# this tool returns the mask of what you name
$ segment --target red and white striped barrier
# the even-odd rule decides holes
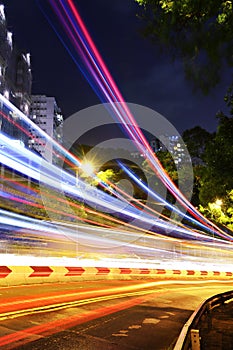
[[[233,279],[233,272],[229,271],[212,271],[202,270],[198,271],[196,270],[164,269],[160,268],[156,269],[142,268],[135,268],[121,267],[117,268],[98,266],[94,267],[72,266],[0,266],[0,286],[18,285],[50,282],[52,283],[57,282],[76,281],[89,280],[112,279],[167,279],[165,278],[174,279]]]

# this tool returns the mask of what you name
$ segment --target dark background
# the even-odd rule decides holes
[[[215,115],[220,110],[225,111],[224,96],[231,79],[226,69],[221,82],[207,97],[199,93],[194,94],[191,85],[185,80],[181,61],[172,63],[168,56],[161,56],[157,47],[151,44],[148,40],[143,38],[140,32],[143,24],[136,15],[140,10],[138,5],[132,0],[77,0],[75,3],[92,37],[106,64],[126,101],[150,107],[160,113],[170,121],[181,133],[186,129],[199,125],[211,132],[215,131],[217,123]],[[55,97],[64,114],[65,118],[84,108],[101,103],[72,60],[34,0],[0,0],[5,6],[5,11],[9,30],[13,32],[14,42],[18,47],[31,53],[31,57],[33,80],[32,93],[37,94],[43,94]]]

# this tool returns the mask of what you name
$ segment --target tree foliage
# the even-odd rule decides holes
[[[194,174],[195,178],[195,185],[196,199],[198,199],[199,203],[205,206],[209,203],[214,202],[218,198],[224,198],[233,188],[233,145],[232,141],[233,129],[233,84],[229,88],[225,97],[226,104],[229,110],[229,114],[225,115],[223,112],[219,112],[216,116],[218,120],[218,126],[215,133],[211,134],[199,127],[187,130],[183,134],[183,138],[185,142],[193,161]]]
[[[233,16],[232,1],[212,0],[178,0],[174,1],[166,0],[134,0],[144,7],[141,17],[145,20],[146,24],[144,34],[158,44],[164,49],[168,49],[173,59],[181,57],[183,61],[186,77],[193,82],[195,88],[199,88],[206,93],[220,81],[221,71],[221,67],[225,64],[231,67],[233,66],[233,29],[232,31]]]
[[[223,198],[230,191],[233,189],[233,144],[232,140],[233,130],[233,116],[232,112],[233,100],[232,87],[230,87],[225,98],[227,105],[230,109],[230,115],[226,116],[223,112],[218,113],[217,117],[219,121],[218,127],[215,135],[212,140],[208,144],[204,156],[204,160],[206,164],[205,170],[202,177],[202,185],[200,191],[200,200],[203,204],[214,201],[218,197]]]
[[[214,202],[212,202],[208,203],[205,207],[201,206],[200,205],[200,210],[204,215],[217,223],[221,224],[228,227],[229,229],[233,231],[233,190],[227,193],[223,200],[218,200],[218,199]]]
[[[171,153],[169,151],[165,150],[161,150],[156,153],[156,156],[159,160],[162,165],[165,169],[167,173],[174,182],[178,181],[177,180],[177,171],[175,163]],[[147,160],[146,159],[143,163],[143,168],[146,172],[149,177],[156,177],[154,172],[149,164]]]
[[[192,156],[197,156],[200,144],[205,147],[199,155],[202,163],[194,164],[195,187],[195,203],[206,216],[218,223],[226,226],[232,230],[233,226],[233,144],[232,140],[233,132],[233,84],[229,88],[225,97],[226,104],[230,112],[227,116],[223,112],[219,112],[216,116],[218,120],[218,126],[216,132],[208,137],[208,132],[204,138],[205,132],[202,130],[199,134],[200,128],[191,129],[184,132],[184,136],[188,150]],[[221,202],[223,205],[215,204]]]
[[[210,141],[212,139],[213,135],[204,129],[199,126],[195,127],[184,131],[182,137],[188,149],[190,155],[193,161],[194,162],[199,163],[203,163],[203,156],[206,149],[207,145]]]

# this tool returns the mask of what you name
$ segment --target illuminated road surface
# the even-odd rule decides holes
[[[153,349],[157,350],[167,348],[175,341],[183,325],[196,307],[205,299],[212,295],[232,289],[232,282],[194,282],[150,281],[107,281],[55,284],[49,284],[30,286],[9,287],[0,289],[0,349],[44,349],[113,350],[117,349],[124,350],[137,349],[143,350]]]

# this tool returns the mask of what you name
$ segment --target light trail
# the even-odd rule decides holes
[[[100,217],[119,225],[132,228],[132,229],[143,232],[143,233],[147,233],[147,231],[136,227],[125,222],[117,219],[112,216],[107,215],[103,213],[97,212],[91,209],[85,207],[80,204],[68,201],[67,199],[63,199],[58,197],[54,194],[47,193],[43,196],[45,196],[49,199],[55,200],[61,203],[64,203],[71,207],[84,210],[87,213],[100,216]],[[76,215],[67,215],[73,218],[77,219],[77,221],[82,221],[90,223],[104,227],[113,228],[115,226],[108,225],[97,221],[85,219],[84,217],[79,217]],[[10,178],[10,183],[15,185],[19,188],[22,188],[22,195],[27,197],[29,187],[11,179]],[[33,194],[35,203],[39,197],[39,193],[41,193],[41,188],[37,190],[29,188],[32,195],[30,195],[30,200]],[[49,211],[60,212],[46,206],[46,210]],[[11,193],[9,190],[6,194],[6,198],[10,197]],[[66,221],[60,220],[60,223],[68,224]],[[5,193],[2,191],[0,196],[5,197]],[[9,180],[1,175],[0,179]],[[38,207],[44,208],[44,205],[39,205],[38,203]],[[66,215],[66,212],[61,212],[61,214]],[[21,197],[19,195],[19,203]],[[17,202],[17,197],[16,200]]]
[[[115,185],[111,184],[111,183],[112,182],[108,181],[106,183],[100,182],[100,183],[105,189],[107,186],[107,189],[111,190],[111,193],[121,200],[125,201],[128,206],[131,207],[132,205],[130,201],[125,199],[126,196],[128,196],[127,194]],[[24,122],[28,126],[24,128],[20,125],[15,122],[15,120],[14,120],[1,111],[0,114],[15,126],[19,127],[21,131],[22,131],[28,136],[29,136],[33,135],[28,132],[27,128],[28,127],[33,127],[35,130],[35,125],[30,119],[25,116],[24,117]],[[8,108],[12,107],[11,115],[15,115],[18,110],[12,105],[9,102],[6,104]],[[169,218],[166,218],[166,221],[169,221],[175,224],[184,228],[185,228],[185,226],[173,221]],[[39,128],[36,126],[39,130],[38,131],[39,137],[43,137],[44,131]],[[29,158],[29,152],[25,158],[26,159],[30,159],[30,164],[32,164],[32,158],[34,154]],[[23,165],[17,170],[22,171],[24,171],[24,175],[25,173],[26,169]],[[6,142],[6,138],[4,139],[4,135],[2,133],[2,146],[4,146],[4,141],[5,139]],[[185,229],[188,230],[192,233],[190,233],[191,237],[193,236],[193,230],[188,228]],[[151,212],[151,208],[146,206],[147,212]],[[6,165],[14,164],[11,159]],[[177,209],[174,207],[170,205],[170,209],[171,208],[176,211]],[[62,152],[63,150],[65,155],[66,153],[64,152],[69,152],[62,148]],[[100,214],[95,214],[103,217],[103,214],[98,213]],[[52,140],[47,134],[48,140]],[[130,200],[134,200],[134,198],[130,196]],[[21,114],[20,113],[19,116],[21,120],[22,118]],[[96,223],[93,221],[89,221],[90,224],[91,223]],[[75,164],[68,161],[68,164]],[[26,167],[28,167],[29,166],[27,162],[26,163]],[[73,184],[77,181],[73,179]],[[46,165],[46,168],[49,168],[49,165]],[[40,168],[42,163],[42,161],[41,160],[40,164]],[[67,216],[74,217],[73,215],[69,215]],[[29,176],[33,177],[33,173]],[[169,203],[165,202],[167,203],[165,204],[169,206]],[[122,221],[121,224],[126,225]],[[142,229],[142,231],[146,232],[146,230]],[[88,222],[88,220],[83,220],[87,222]],[[199,224],[200,227],[203,224]],[[3,101],[6,102],[4,99],[3,97]],[[155,217],[157,218],[159,216],[158,215]],[[52,146],[57,146],[56,144]],[[63,159],[67,160],[65,159],[63,155]],[[158,214],[153,211],[153,213]],[[59,148],[58,146],[59,151],[61,151]],[[24,201],[22,200],[21,200],[22,203]],[[36,164],[36,168],[37,170],[37,166]],[[13,152],[13,148],[12,151],[10,152]],[[51,211],[55,212],[54,210]],[[49,143],[52,144],[52,142]],[[54,174],[51,175],[54,176]],[[83,183],[82,186],[83,188]],[[114,188],[115,190],[112,189]],[[17,200],[20,201],[19,199]],[[104,226],[106,225],[101,225]]]
[[[16,150],[12,144],[11,139],[7,138],[5,135],[1,134],[0,136],[1,142],[1,154],[3,158],[5,156],[5,163],[8,167],[12,163],[12,168],[22,172],[22,166],[24,170],[23,174],[27,176],[30,174],[32,177],[32,173],[29,173],[28,162],[31,168],[31,171],[34,171],[35,179],[40,180],[41,175],[45,176],[44,183],[49,184],[48,177],[51,182],[50,185],[56,187],[54,188],[60,189],[62,179],[71,184],[72,186],[62,183],[62,186],[70,187],[72,189],[72,193],[78,198],[83,198],[83,192],[88,190],[86,184],[83,184],[83,188],[81,193],[74,192],[74,184],[76,184],[76,179],[69,174],[62,175],[58,176],[60,169],[57,168],[48,163],[43,160],[43,169],[45,170],[45,174],[37,169],[41,168],[42,159],[41,158],[22,147]],[[106,202],[107,208],[109,205],[108,200],[110,196],[106,195]],[[161,227],[166,230],[169,226],[163,224]],[[97,197],[92,193],[88,199]],[[102,191],[98,193],[101,194],[101,198],[104,196]],[[194,235],[195,239],[199,236],[195,233]],[[119,242],[120,241],[115,241],[115,247]],[[17,153],[17,158],[12,157]],[[16,166],[17,162],[19,163],[20,167]],[[117,209],[115,206],[114,210],[119,210],[119,206]],[[153,254],[155,251],[148,250]],[[168,252],[164,252],[164,254],[171,254]],[[117,231],[115,231],[114,235],[117,235]],[[92,246],[95,246],[94,243],[91,243]],[[56,181],[57,175],[58,177],[58,181]],[[128,211],[126,215],[130,215]],[[186,229],[183,233],[187,233]],[[100,244],[103,245],[103,240]],[[89,188],[92,192],[94,190]],[[86,245],[90,243],[85,242]],[[72,239],[78,239],[76,237]],[[134,249],[133,245],[131,249]],[[111,197],[111,202],[113,199]],[[136,228],[137,230],[141,228]],[[69,236],[71,235],[69,231]],[[180,229],[178,232],[180,233]],[[11,156],[11,158],[8,157]],[[201,236],[198,237],[201,238]]]
[[[39,156],[32,153],[28,150],[21,146],[16,149],[9,138],[0,133],[0,141],[3,146],[0,150],[0,161],[9,167],[11,167],[21,173],[49,186],[58,190],[62,190],[71,195],[75,195],[78,198],[84,199],[88,202],[99,206],[100,210],[107,210],[111,209],[114,212],[118,212],[132,219],[137,220],[137,225],[141,228],[145,228],[148,226],[156,228],[166,234],[167,230],[176,234],[197,239],[197,237],[204,240],[212,240],[217,238],[207,237],[203,234],[195,232],[191,233],[187,230],[183,229],[159,219],[143,212],[143,216],[141,211],[133,206],[124,208],[121,201],[104,193],[96,188],[86,184],[83,184],[83,190],[73,185],[70,185],[63,181],[74,184],[76,180],[73,176],[40,158]]]
[[[85,323],[89,321],[127,309],[140,304],[152,298],[158,297],[169,291],[160,290],[150,289],[153,285],[150,286],[144,285],[137,287],[137,285],[117,287],[117,292],[112,288],[104,290],[103,288],[98,290],[82,292],[80,293],[82,297],[77,296],[77,293],[73,293],[74,301],[65,290],[61,295],[53,293],[53,297],[55,300],[51,299],[51,293],[46,296],[39,296],[36,305],[34,299],[29,297],[25,301],[30,303],[31,308],[26,308],[24,303],[24,310],[16,310],[12,312],[9,312],[9,317],[13,317],[17,315],[29,315],[38,311],[37,303],[41,304],[40,312],[52,311],[53,307],[56,310],[71,307],[79,307],[95,303],[97,304],[92,310],[80,310],[73,315],[65,316],[59,319],[54,319],[29,327],[24,327],[19,331],[12,330],[9,334],[0,337],[0,347],[15,346],[20,340],[20,345],[31,342],[35,335],[46,337],[57,332],[63,330]],[[99,305],[97,303],[107,301],[107,304]]]
[[[9,108],[10,108],[10,112],[9,115],[0,110],[0,115],[6,120],[10,123],[13,125],[11,126],[18,128],[23,134],[32,139],[42,146],[45,146],[43,141],[41,140],[43,139],[45,134],[47,135],[47,142],[51,145],[53,145],[52,150],[53,153],[67,164],[71,166],[75,164],[76,166],[77,164],[68,160],[65,155],[69,154],[69,152],[63,148],[57,147],[59,145],[60,147],[60,144],[55,141],[55,143],[53,142],[54,140],[46,133],[39,127],[34,123],[27,116],[23,115],[24,116],[23,120],[25,124],[25,126],[23,126],[18,123],[13,119],[13,115],[16,115],[16,110],[17,112],[17,118],[15,119],[22,119],[22,112],[15,108],[10,102],[3,97],[5,96],[0,95],[0,101]],[[28,130],[30,127],[34,129],[37,133],[36,135]],[[59,152],[63,152],[63,156],[60,155]],[[80,163],[80,161],[76,156],[76,160]],[[5,102],[8,101],[8,103]],[[11,113],[11,118],[10,116]]]
[[[63,284],[63,289],[62,294],[59,290],[60,286],[54,285],[48,289],[46,285],[40,286],[35,297],[32,296],[34,287],[17,287],[18,297],[12,296],[7,300],[12,301],[13,307],[4,302],[4,298],[9,288],[1,289],[3,304],[3,309],[5,304],[6,316],[7,318],[7,308],[15,310],[15,314],[9,312],[9,316],[13,318],[17,317],[17,300],[22,309],[18,309],[18,316],[23,315],[28,316],[25,321],[18,320],[10,321],[6,324],[13,326],[8,328],[8,332],[2,332],[0,339],[0,347],[7,349],[21,347],[34,348],[34,341],[39,339],[35,346],[43,348],[55,338],[45,339],[49,336],[84,323],[83,328],[87,327],[87,322],[98,319],[97,323],[100,323],[103,317],[124,310],[122,321],[125,318],[126,310],[139,305],[144,302],[154,302],[155,307],[164,305],[169,300],[183,303],[182,302],[191,295],[194,297],[191,307],[195,308],[203,297],[202,289],[206,291],[204,297],[208,298],[211,294],[227,291],[228,285],[230,281],[182,281],[156,281],[139,285],[136,281],[127,281],[119,288],[119,281],[113,281],[112,284],[118,291],[116,292],[106,287],[104,283],[99,282],[97,288],[89,285],[90,284],[76,283],[76,291],[70,282]],[[37,304],[41,305],[42,312],[55,310],[73,306],[80,307],[77,309],[75,308],[67,313],[58,315],[50,313],[49,317],[46,315],[32,315],[38,311]],[[74,297],[79,289],[82,299],[76,294],[77,301],[71,299],[73,293]],[[45,338],[44,345],[40,346],[43,339]],[[138,314],[139,319],[141,319],[141,310]],[[34,319],[36,324],[30,324]],[[167,344],[171,344],[172,336],[171,338]],[[91,307],[84,306],[92,303]],[[31,342],[31,346],[24,345]],[[151,334],[153,337],[154,326]],[[54,295],[54,301],[50,298]],[[38,298],[38,302],[36,305],[36,298]],[[25,305],[22,304],[25,299]],[[117,319],[119,325],[119,316]],[[16,323],[17,327],[13,327]],[[113,300],[111,303],[111,296]]]
[[[9,115],[0,110],[0,115],[15,127],[17,127],[20,131],[40,144],[45,146],[41,139],[44,139],[46,134],[46,139],[48,144],[52,145],[52,152],[61,159],[67,164],[72,167],[82,167],[82,160],[72,154],[46,133],[36,124],[29,118],[26,116],[6,99],[5,97],[0,94],[0,100],[3,104],[5,108],[6,107],[10,109]],[[102,181],[99,181],[99,185],[108,190],[111,190],[111,182],[106,183]],[[17,123],[15,119],[20,119],[25,123],[25,127]],[[120,199],[125,200],[116,190],[113,194],[117,196]],[[28,128],[32,128],[36,134],[29,132]],[[93,173],[91,176],[96,180],[98,180],[97,176]],[[62,154],[61,156],[59,152]],[[66,159],[69,158],[70,160]]]
[[[221,230],[214,224],[207,219],[192,206],[172,181],[153,152],[139,127],[138,127],[134,118],[128,108],[125,102],[109,72],[88,32],[72,0],[60,0],[55,2],[54,0],[48,0],[53,9],[63,26],[74,48],[81,58],[87,70],[97,86],[97,89],[100,88],[103,95],[103,99],[110,102],[114,113],[124,126],[127,134],[135,141],[141,151],[146,149],[149,163],[154,170],[168,189],[181,204],[185,207],[188,212],[209,229],[211,229],[216,233],[223,235],[227,239],[232,240],[232,237]],[[117,107],[113,102],[119,102],[121,103],[120,107]],[[72,57],[77,64],[77,60],[72,54]]]
[[[100,212],[98,212],[67,200],[68,199],[63,199],[51,194],[47,193],[42,197],[46,196],[46,198],[51,199],[56,202],[65,203],[69,207],[78,208],[76,209],[81,209],[87,213],[90,213],[94,215],[105,219],[113,223],[132,230],[141,232],[147,235],[148,231],[141,228],[138,228],[133,225]],[[6,191],[0,190],[0,197],[8,199],[16,202],[25,204],[30,206],[39,208],[40,209],[44,209],[44,204],[37,202],[39,197],[37,193],[41,193],[41,189],[36,191],[35,189],[32,194],[36,197],[32,202],[32,195],[28,196],[26,193],[26,191],[20,194],[14,193],[9,189],[7,190],[5,185],[4,187]],[[88,219],[84,217],[80,217],[75,213],[71,214],[63,211],[54,209],[50,206],[46,205],[46,212],[60,214],[67,217],[68,222],[70,217],[71,218],[78,223],[79,222],[84,222],[109,228],[113,228],[116,227],[106,223],[106,224],[96,221]],[[18,187],[21,187],[25,190],[29,190],[27,186],[11,180],[11,183],[17,184]],[[59,222],[67,223],[64,219]],[[24,196],[29,197],[30,200],[27,200]],[[4,177],[0,175],[0,179],[4,179]]]
[[[63,147],[62,147],[48,135],[21,112],[2,96],[1,95],[2,103],[6,104],[7,108],[9,108],[12,116],[18,114],[18,118],[24,120],[24,123],[28,126],[24,128],[20,125],[16,123],[16,121],[11,118],[1,111],[1,115],[14,125],[20,128],[20,130],[24,132],[27,136],[32,136],[26,128],[31,127],[35,130],[37,130],[39,137],[44,137],[44,134],[46,134],[48,141],[52,146],[56,148],[56,150],[63,153],[62,159],[66,161],[70,165],[76,165],[76,163],[67,160],[67,155],[71,157],[71,159],[75,159],[81,164],[79,159],[75,157]],[[112,194],[119,198],[121,200],[125,201],[128,206],[133,206],[129,201],[124,198],[127,197],[127,193],[125,193],[121,190],[115,185],[110,182],[105,183],[101,181],[100,185],[110,190],[111,189]],[[224,238],[228,240],[228,235],[217,232],[215,234]],[[177,207],[173,206],[166,202],[166,205],[173,209],[171,210],[177,211]],[[21,169],[25,175],[26,168],[22,165]],[[6,165],[14,164],[11,159]],[[194,220],[200,227],[203,227],[203,224],[199,223]],[[147,211],[151,211],[150,207],[146,207]],[[167,220],[174,223],[169,217]],[[207,226],[207,230],[211,232],[213,228],[210,230]],[[35,174],[31,173],[31,177],[35,176]],[[189,227],[188,230],[193,231]],[[73,183],[76,182],[73,178]],[[191,231],[191,237],[193,234]],[[112,189],[114,186],[115,190]],[[133,198],[131,196],[131,201]],[[93,177],[96,178],[96,175]],[[30,158],[30,162],[32,161]],[[191,217],[189,220],[191,221]],[[175,223],[179,225],[179,223]],[[25,165],[28,166],[28,164]]]
[[[2,97],[2,102],[5,107],[5,102],[7,107],[8,108],[12,107],[8,115],[2,111],[0,111],[0,115],[9,122],[15,127],[16,127],[27,136],[31,138],[37,142],[41,145],[44,145],[42,140],[44,137],[45,132],[39,127],[35,124],[27,117],[24,114],[24,118],[22,118],[22,113],[18,110],[7,100],[2,96],[0,94],[0,101]],[[52,147],[52,152],[61,159],[67,164],[72,167],[76,167],[78,165],[74,161],[72,162],[66,158],[68,154],[73,160],[75,156],[78,163],[79,161],[79,168],[82,164],[81,163],[82,161],[64,148],[65,147],[59,148],[60,144],[52,142],[54,140],[50,136],[46,134],[47,136],[47,141]],[[108,181],[102,182],[104,181],[98,181],[99,185],[103,188],[108,190],[113,195],[114,195],[121,200],[125,201],[129,206],[133,205],[125,199],[126,194],[115,185]],[[14,120],[17,119],[23,119],[25,124],[25,128]],[[37,135],[28,131],[30,127],[37,131]],[[98,180],[98,178],[93,172],[90,176],[96,180]],[[58,152],[63,152],[62,157]],[[16,111],[20,113],[18,115]],[[115,190],[112,189],[115,188]]]
[[[67,158],[71,161],[71,164],[78,166],[82,165],[81,164],[78,158],[77,158],[69,152],[61,145],[55,140],[51,137],[36,124],[22,112],[17,108],[8,100],[2,95],[0,93],[0,101],[4,106],[4,107],[8,108],[10,112],[16,115],[21,120],[25,123],[27,127],[31,127],[36,133],[39,137],[44,138],[47,142],[53,146],[56,151],[61,153],[62,156],[63,154],[64,159]],[[29,136],[31,137],[32,135],[27,129],[27,128],[20,129]],[[1,114],[4,118],[6,117],[6,113],[1,112]],[[12,122],[12,118],[10,118],[9,122]]]
[[[186,218],[190,223],[195,224],[208,231],[212,234],[213,234],[213,230],[189,216],[180,211],[178,208],[166,201],[160,196],[154,192],[139,179],[137,177],[129,168],[122,163],[123,162],[118,161],[118,162],[121,167],[130,177],[136,184],[151,195],[154,199],[159,200],[161,204],[162,203],[164,204],[165,208],[169,208],[171,211],[175,211],[181,218]],[[227,238],[227,237],[224,233],[224,235],[220,232],[215,234],[219,236],[220,237],[228,239]]]
[[[163,260],[163,267],[166,261],[171,264],[173,269],[178,265],[176,261],[182,262],[179,268],[185,263],[186,269],[189,264],[190,268],[197,269],[202,264],[202,269],[206,268],[211,269],[211,261],[220,266],[222,263],[224,268],[226,268],[227,261],[232,259],[232,244],[223,241],[203,242],[186,242],[171,238],[170,239],[160,238],[156,236],[143,236],[139,233],[135,232],[127,232],[120,229],[108,229],[83,225],[77,225],[58,222],[49,222],[39,220],[3,210],[0,210],[1,222],[1,229],[7,231],[19,232],[20,236],[24,234],[39,239],[44,237],[48,241],[52,238],[62,239],[65,242],[75,241],[82,248],[81,252],[85,253],[87,248],[91,248],[91,252],[101,252],[101,259],[99,263],[105,266],[113,266],[115,255],[116,259],[116,267],[120,265],[131,267],[136,263],[138,264],[138,257],[144,260],[139,262],[139,266],[145,265],[151,268],[155,268],[155,261]],[[127,263],[127,259],[119,258],[119,253],[130,257],[132,254],[137,256],[136,260],[131,258]],[[223,256],[223,261],[220,265],[219,257]],[[110,256],[111,260],[107,261],[105,258]],[[177,250],[174,255],[174,248]]]
[[[146,212],[142,212],[127,201],[123,203],[124,198],[116,186],[112,193],[119,198],[115,198],[78,180],[81,188],[76,188],[76,178],[70,174],[54,166],[22,147],[18,149],[11,145],[11,140],[4,135],[0,133],[0,161],[7,166],[16,170],[20,173],[57,190],[62,190],[79,200],[83,199],[92,204],[98,204],[100,210],[110,209],[138,222],[135,226],[125,223],[121,220],[114,219],[112,220],[131,229],[146,233],[148,225],[152,228],[151,233],[159,236],[158,232],[166,236],[173,235],[180,238],[196,240],[207,242],[222,243],[217,237],[210,237],[201,232],[183,227],[177,228],[171,221],[167,222]],[[198,221],[194,220],[199,226],[228,240],[232,240],[231,236],[224,233],[206,219],[202,220],[198,212],[198,216],[193,214],[190,203],[186,203],[183,196],[172,182],[151,150],[144,136],[136,123],[98,52],[72,2],[67,0],[71,10],[67,10],[66,1],[56,1],[50,0],[59,13],[61,19],[63,13],[58,9],[57,2],[61,5],[62,10],[65,11],[67,23],[65,22],[66,31],[71,37],[72,42],[77,46],[77,51],[83,59],[90,74],[96,82],[98,87],[102,92],[104,99],[111,103],[113,113],[125,127],[127,133],[136,143],[143,152],[147,149],[148,159],[154,169],[165,185],[170,191]],[[144,251],[144,254],[157,254],[162,252],[168,256],[171,252],[157,248],[146,247],[141,243],[139,234],[134,232],[127,233],[126,231],[114,229],[111,233],[116,237],[112,238],[100,237],[82,238],[86,245],[99,246],[107,245],[108,248],[124,242],[128,234],[141,244],[130,244],[130,249]],[[40,137],[45,138],[48,143],[52,145],[56,152],[61,153],[63,161],[68,158],[68,163],[80,167],[80,160],[74,156],[42,130],[21,112],[16,109],[8,100],[0,95],[1,102],[11,111],[15,113],[23,120],[27,127],[32,127]],[[42,207],[35,201],[30,201],[19,195],[14,197],[6,191],[2,191],[2,197],[33,206]],[[61,231],[76,240],[77,228],[56,223]],[[11,226],[24,219],[9,219],[2,213],[4,224]],[[12,120],[13,124],[28,135],[27,129],[21,126],[1,111],[2,116]],[[56,227],[49,227],[49,231],[42,225],[39,231],[53,234],[58,231]],[[88,222],[98,224],[94,221],[78,217],[68,213],[64,213],[69,217]],[[172,210],[177,209],[166,202],[164,204]],[[105,218],[110,217],[96,212],[95,214]],[[70,17],[71,13],[77,23],[73,22]],[[53,210],[57,213],[65,214],[61,211]],[[28,222],[24,228],[29,229]],[[53,211],[49,206],[47,211]],[[101,185],[107,186],[102,182]]]
[[[2,111],[0,111],[1,116],[4,118],[14,126],[19,128],[25,135],[31,137],[35,140],[41,145],[44,143],[39,139],[44,137],[45,132],[41,129],[28,118],[23,114],[24,118],[22,118],[22,113],[16,109],[11,103],[2,96],[0,94],[0,100],[2,98],[2,103],[6,104],[7,108],[12,107],[8,115]],[[98,181],[99,185],[104,188],[108,190],[113,195],[114,195],[121,200],[126,202],[128,206],[133,206],[130,202],[125,199],[126,193],[119,189],[109,181],[104,182],[102,181]],[[75,156],[63,147],[59,148],[60,145],[56,142],[51,142],[54,140],[50,136],[46,134],[48,141],[52,145],[53,153],[60,155],[53,149],[56,148],[58,152],[63,152],[63,156],[58,156],[66,163],[74,167],[78,165],[77,164],[66,159],[67,155],[70,155],[72,160]],[[16,119],[23,119],[26,125],[27,126],[23,127],[16,122],[13,118],[13,114],[15,117],[17,111],[19,112]],[[34,132],[36,130],[38,135],[36,136],[28,131],[28,127],[34,128]],[[92,174],[93,179],[98,179],[96,175]],[[81,163],[80,158],[76,158],[80,165]],[[114,186],[115,190],[112,190]]]
[[[1,221],[1,225],[6,225],[9,229],[14,231],[27,229],[27,235],[35,235],[39,238],[45,234],[49,238],[54,236],[63,238],[64,242],[72,239],[85,248],[90,247],[95,247],[96,251],[100,250],[102,252],[109,253],[109,249],[113,254],[115,249],[116,254],[132,251],[140,256],[155,256],[162,253],[167,255],[167,257],[173,253],[158,247],[149,246],[150,244],[146,245],[141,242],[136,242],[142,237],[134,232],[127,233],[118,229],[111,231],[98,228],[98,229],[85,226],[66,225],[56,221],[56,224],[31,218],[27,218],[23,215],[10,213],[0,209]],[[151,245],[155,238],[150,239]],[[130,245],[128,245],[129,237],[130,239]],[[23,234],[24,230],[20,233]],[[113,234],[111,238],[111,233]]]

